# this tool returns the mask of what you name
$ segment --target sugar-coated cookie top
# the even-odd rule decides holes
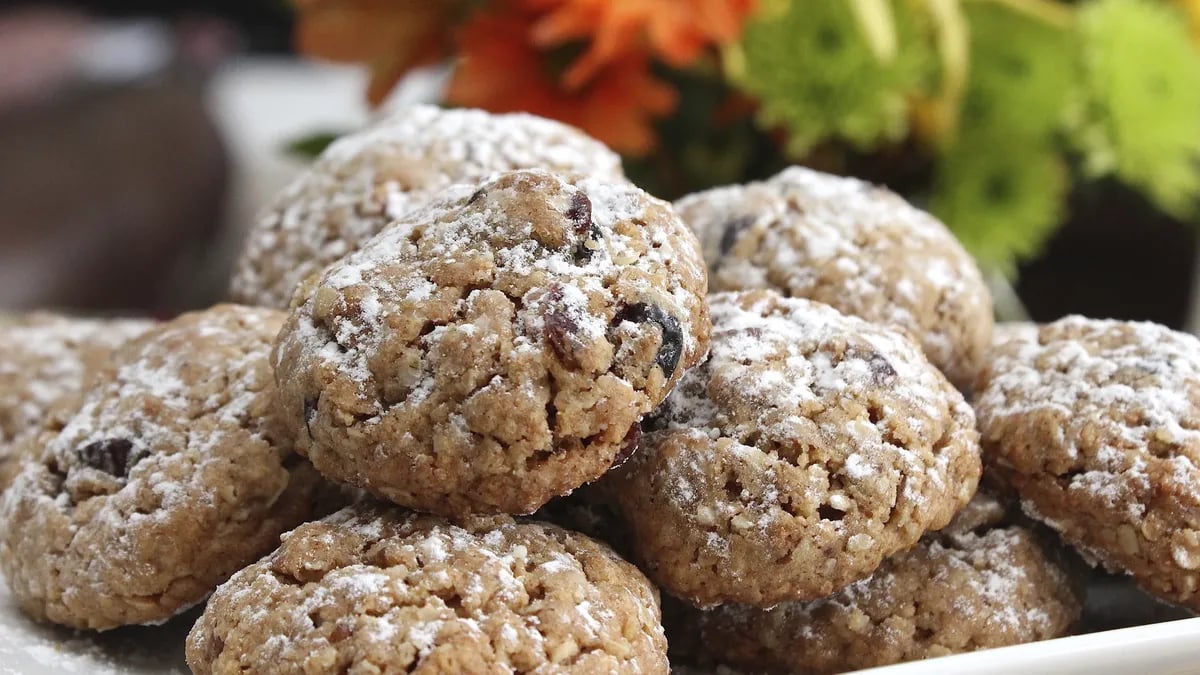
[[[828,445],[806,451],[809,462],[827,461],[827,469],[852,482],[871,479],[874,472],[882,472],[906,490],[903,496],[918,503],[926,499],[924,481],[910,479],[909,472],[927,474],[939,488],[950,464],[961,459],[957,452],[940,451],[977,448],[971,410],[906,335],[841,313],[825,304],[780,296],[767,290],[742,293],[718,293],[708,298],[714,329],[708,361],[689,373],[657,413],[658,423],[670,428],[700,431],[712,437],[730,437],[745,447],[776,454],[790,454],[807,445]],[[686,482],[680,482],[677,497],[686,500],[689,492]]]
[[[301,669],[319,664],[328,670],[374,667],[389,672],[423,667],[433,672],[477,672],[498,668],[520,672],[561,672],[666,673],[667,667],[657,594],[646,578],[607,547],[554,526],[499,517],[467,519],[455,523],[390,507],[360,505],[346,509],[320,522],[307,524],[284,536],[280,550],[239,573],[216,593],[188,639],[188,660],[195,673],[224,672],[235,663],[254,671],[268,663]]]
[[[675,595],[699,606],[735,601],[759,606],[821,597],[871,573],[883,558],[914,544],[927,530],[943,527],[974,492],[980,471],[980,455],[973,414],[962,397],[907,336],[805,299],[784,297],[772,290],[709,295],[713,329],[709,359],[687,373],[647,425],[643,449],[613,475],[611,491],[635,533],[633,543],[650,576]]]
[[[444,290],[430,276],[415,271],[442,266],[439,276],[450,281],[462,267],[463,281],[488,283],[528,302],[515,317],[519,323],[514,349],[541,351],[562,326],[572,333],[562,340],[585,343],[603,339],[609,329],[608,318],[591,310],[591,294],[613,295],[613,281],[625,274],[621,289],[682,322],[678,357],[693,361],[699,347],[691,316],[700,314],[697,281],[705,279],[705,272],[692,248],[690,235],[660,202],[629,183],[582,177],[569,183],[542,171],[508,173],[478,188],[459,184],[446,190],[428,206],[406,216],[351,255],[331,266],[318,281],[319,287],[337,292],[362,288],[358,314],[334,319],[332,338],[353,346],[336,352],[330,349],[331,335],[310,333],[310,347],[334,358],[340,371],[351,373],[363,383],[369,376],[367,361],[379,342],[388,338],[385,323],[395,298],[419,302]],[[570,229],[549,220],[556,214],[568,214]],[[415,269],[411,275],[388,274],[406,263]],[[483,261],[485,270],[469,270],[472,261]],[[318,291],[311,301],[317,306],[326,291]]]
[[[1090,559],[1134,572],[1141,583],[1179,601],[1198,602],[1197,579],[1200,574],[1200,527],[1194,515],[1200,507],[1200,339],[1151,323],[1100,320],[1071,316],[1000,344],[983,378],[976,401],[985,444],[1001,467],[1012,470],[1029,512],[1058,530]]]
[[[161,324],[120,348],[95,374],[76,407],[64,414],[61,428],[48,429],[0,502],[0,565],[22,607],[37,617],[74,627],[104,629],[122,625],[161,622],[202,600],[216,584],[272,546],[278,534],[309,514],[315,473],[292,454],[290,440],[276,418],[276,396],[268,359],[270,345],[285,315],[273,310],[221,305]]]
[[[904,328],[919,341],[930,358],[956,385],[970,384],[991,340],[992,309],[990,296],[977,266],[942,223],[891,192],[856,179],[835,176],[793,166],[764,181],[716,188],[684,197],[675,206],[700,239],[711,271],[712,291],[774,288],[788,295],[812,299],[831,305],[845,313]]]
[[[0,410],[0,447],[40,424],[52,405],[68,394],[78,394],[81,390],[86,369],[103,365],[113,350],[149,329],[154,322],[138,319],[97,319],[75,318],[40,312],[15,318],[12,322],[0,325]]]
[[[997,350],[985,388],[981,391],[976,404],[987,411],[989,419],[1010,418],[1048,410],[1062,412],[1061,444],[1040,449],[1073,469],[1070,485],[1092,491],[1099,499],[1124,504],[1135,518],[1144,514],[1145,504],[1128,498],[1128,483],[1148,484],[1152,464],[1156,476],[1176,486],[1171,491],[1200,493],[1200,339],[1153,323],[1111,321],[1069,317],[1005,343]]]
[[[300,447],[321,471],[412,508],[447,515],[471,513],[527,513],[599,476],[617,459],[638,421],[662,401],[679,377],[705,355],[710,327],[705,301],[706,271],[694,236],[667,205],[626,182],[529,170],[505,173],[478,186],[452,186],[423,208],[413,211],[300,287],[295,308],[280,335],[274,358],[286,410],[300,436]]]
[[[567,125],[526,114],[494,114],[472,109],[444,109],[425,104],[395,110],[362,131],[342,137],[334,143],[266,209],[252,230],[234,277],[232,289],[235,301],[286,308],[295,286],[309,275],[350,252],[396,218],[428,201],[436,192],[454,183],[474,184],[502,171],[537,168],[564,173],[592,174],[612,180],[623,179],[620,157],[597,141]]]

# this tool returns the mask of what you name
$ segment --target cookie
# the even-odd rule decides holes
[[[187,639],[187,661],[196,675],[235,673],[349,672],[354,673],[667,673],[666,642],[660,621],[657,591],[638,571],[602,544],[551,525],[513,520],[506,516],[474,517],[455,522],[377,504],[363,504],[287,533],[279,550],[241,571],[215,592]]]
[[[632,543],[646,573],[669,593],[701,607],[731,601],[758,606],[822,597],[871,574],[885,557],[914,545],[926,531],[943,527],[977,489],[981,461],[972,411],[963,398],[905,334],[844,315],[826,305],[760,290],[709,296],[713,327],[710,359],[687,374],[647,427],[642,450],[603,481],[634,533]]]
[[[303,286],[274,353],[276,376],[300,450],[327,476],[417,510],[453,516],[474,513],[531,513],[548,501],[600,476],[634,447],[637,422],[660,403],[681,375],[706,353],[709,325],[704,299],[705,269],[694,237],[666,204],[625,183],[584,177],[571,183],[544,171],[506,172],[478,188],[452,187],[428,207],[410,214]]]
[[[18,449],[40,429],[54,405],[79,395],[86,372],[105,364],[114,349],[149,329],[153,322],[136,319],[94,319],[66,317],[43,312],[14,317],[0,325],[0,493],[9,484],[18,467]]]
[[[1069,317],[1041,327],[1035,338],[1010,340],[998,348],[981,380],[976,401],[986,459],[1017,490],[1029,515],[1054,529],[1089,561],[1113,571],[1131,573],[1142,587],[1166,599],[1200,610],[1200,339],[1153,324]]]
[[[1081,599],[1065,571],[1043,550],[1035,534],[1021,526],[997,526],[986,522],[970,527],[955,525],[925,538],[914,548],[886,560],[870,578],[860,581],[827,598],[808,603],[786,602],[768,610],[728,604],[706,612],[692,610],[681,628],[685,633],[694,633],[703,656],[756,672],[821,674],[849,671],[964,652],[1027,643],[1066,635],[1081,614]]]
[[[394,220],[426,202],[440,190],[454,183],[476,183],[500,171],[539,168],[554,172],[592,174],[614,180],[623,179],[620,158],[602,144],[570,126],[525,114],[490,114],[482,111],[419,105],[401,109],[360,132],[343,137],[328,147],[309,169],[283,191],[255,222],[236,267],[231,287],[232,299],[247,304],[286,308],[298,283],[354,250]]]
[[[685,197],[675,204],[681,215],[700,237],[710,269],[712,292],[774,287],[786,295],[824,302],[846,313],[906,330],[919,341],[931,361],[958,387],[967,387],[982,366],[991,340],[993,313],[990,295],[977,266],[942,223],[889,191],[858,180],[792,167],[765,181],[718,188]]]
[[[1009,341],[1017,339],[1026,340],[1036,340],[1040,326],[1038,324],[1030,322],[1018,321],[1000,322],[995,325],[993,333],[993,346],[997,347]]]
[[[164,323],[116,351],[110,362],[94,374],[76,412],[60,428],[43,433],[44,445],[26,463],[0,502],[0,567],[19,606],[34,618],[79,628],[103,630],[122,625],[158,623],[203,600],[223,579],[276,546],[279,534],[308,518],[318,475],[295,454],[273,411],[277,402],[268,359],[271,342],[284,318],[281,312],[220,305]]]

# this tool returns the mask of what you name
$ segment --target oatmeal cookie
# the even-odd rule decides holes
[[[980,474],[980,454],[972,411],[961,396],[906,335],[841,314],[826,305],[762,290],[709,296],[713,330],[710,359],[686,375],[647,428],[642,451],[602,481],[634,531],[633,546],[648,575],[670,593],[701,607],[731,601],[760,606],[822,597],[871,574],[883,558],[914,545],[927,530],[942,528],[975,492]]]
[[[1200,339],[1153,324],[1069,317],[1041,327],[1034,339],[1009,340],[998,348],[980,382],[976,403],[986,459],[1018,491],[1027,514],[1053,528],[1093,564],[1133,575],[1140,585],[1165,599],[1200,609]]]
[[[706,353],[709,327],[704,297],[705,271],[695,239],[668,206],[628,184],[583,177],[572,183],[542,171],[507,172],[476,189],[453,187],[428,207],[408,214],[358,251],[304,285],[274,353],[277,380],[300,450],[330,479],[355,485],[407,507],[450,516],[472,513],[527,513],[597,477],[634,448],[638,421],[660,403],[681,375]]]
[[[318,474],[294,453],[273,412],[277,401],[268,361],[270,344],[284,318],[281,312],[220,305],[164,323],[123,347],[89,381],[89,389],[61,428],[44,432],[45,443],[26,463],[0,502],[0,567],[20,608],[35,618],[79,628],[102,630],[122,625],[162,622],[200,601],[233,572],[274,548],[280,534],[308,517]]]
[[[75,318],[40,312],[14,317],[0,325],[0,492],[7,488],[19,465],[18,450],[43,426],[52,407],[79,396],[86,373],[104,364],[116,348],[149,329],[153,322],[139,319],[97,319]]]
[[[298,283],[354,250],[392,221],[428,201],[438,191],[454,183],[476,183],[496,173],[520,169],[543,169],[558,173],[591,174],[613,180],[623,179],[620,158],[599,142],[564,124],[525,114],[490,114],[484,111],[419,105],[403,108],[363,130],[337,140],[263,212],[249,234],[246,247],[237,264],[231,288],[232,299],[247,304],[286,308]]]
[[[991,341],[993,311],[990,295],[977,266],[941,222],[889,191],[858,180],[824,174],[794,166],[765,181],[718,188],[688,196],[675,203],[681,215],[700,237],[710,269],[712,292],[774,287],[786,295],[824,302],[845,313],[907,330],[921,344],[930,360],[958,387],[968,386],[982,365]]]
[[[277,552],[238,573],[215,593],[187,640],[187,661],[196,675],[235,673],[361,672],[366,673],[667,673],[666,644],[660,620],[657,590],[635,569],[602,544],[551,525],[513,520],[506,516],[470,517],[456,522],[386,506],[361,504],[290,532]]]
[[[1082,612],[1079,591],[1061,566],[1043,550],[1035,534],[1020,526],[998,524],[994,504],[969,511],[974,523],[956,522],[941,532],[930,534],[914,548],[886,560],[870,578],[857,582],[827,598],[808,603],[786,602],[768,610],[728,604],[709,611],[687,610],[681,629],[698,637],[696,642],[705,657],[757,672],[818,674],[842,672],[970,651],[1020,644],[1066,635]]]
[[[993,346],[998,347],[1003,344],[1012,340],[1036,340],[1040,328],[1038,324],[1030,322],[1018,321],[1011,322],[1002,322],[995,325],[993,336]]]

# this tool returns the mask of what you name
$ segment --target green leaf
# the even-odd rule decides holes
[[[1070,99],[1077,94],[1079,51],[1076,31],[1046,23],[1002,5],[993,3],[970,3],[965,7],[970,29],[970,73],[959,122],[964,134],[971,136],[989,132],[1001,146],[1012,135],[1035,139],[1048,138],[1062,128]]]
[[[1190,38],[1183,17],[1164,4],[1137,0],[1098,0],[1085,7],[1080,19],[1084,42],[1083,80],[1087,96],[1075,111],[1073,140],[1084,156],[1084,169],[1095,176],[1110,173],[1141,192],[1167,213],[1180,218],[1195,216],[1200,198],[1200,51]]]
[[[906,95],[924,84],[934,62],[932,45],[919,33],[920,16],[913,13],[907,2],[889,0],[895,21],[898,49],[893,59],[880,59],[873,51],[851,5],[844,0],[790,0],[771,5],[772,11],[763,11],[746,26],[741,43],[734,47],[736,69],[729,74],[737,87],[760,101],[759,123],[767,127],[781,126],[789,132],[789,152],[800,156],[817,143],[838,137],[859,148],[869,148],[881,142],[900,139],[908,132]]]
[[[314,133],[289,141],[284,150],[291,155],[306,160],[311,160],[317,157],[331,144],[346,133],[344,132],[323,131]]]
[[[1068,185],[1068,174],[1065,164],[1052,145],[1013,138],[1006,146],[998,147],[992,139],[960,136],[959,141],[942,156],[937,167],[930,203],[930,210],[945,222],[984,268],[996,270],[1010,276],[1015,275],[1017,262],[1035,256],[1060,223]]]

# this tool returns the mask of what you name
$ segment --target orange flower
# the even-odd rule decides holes
[[[580,86],[605,65],[618,59],[627,52],[647,47],[662,60],[675,67],[685,66],[696,60],[707,46],[731,43],[740,35],[744,22],[755,8],[756,0],[523,0],[523,6],[547,13],[535,24],[533,36],[537,45],[546,47],[590,38],[590,48],[565,72],[565,82],[572,87]]]
[[[567,88],[550,66],[547,53],[536,48],[531,39],[532,28],[540,16],[513,8],[501,9],[490,8],[476,13],[463,27],[459,36],[459,61],[447,93],[448,102],[500,112],[521,111],[556,119],[580,128],[619,151],[634,154],[647,153],[654,145],[653,119],[671,112],[677,103],[677,92],[667,84],[653,77],[649,69],[649,55],[640,50],[626,50],[599,66],[586,82]]]
[[[412,67],[437,60],[449,52],[452,34],[452,15],[461,2],[454,0],[292,0],[297,10],[295,37],[296,47],[302,53],[339,62],[365,63],[369,66],[371,79],[368,97],[374,105],[383,100],[399,79]]]

